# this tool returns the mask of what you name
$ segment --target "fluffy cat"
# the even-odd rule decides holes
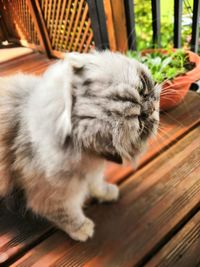
[[[22,74],[0,78],[0,196],[4,197],[16,187],[24,191],[28,208],[34,212],[48,219],[70,235],[73,239],[83,241],[93,236],[94,228],[94,223],[84,215],[82,207],[86,198],[90,196],[103,201],[113,201],[117,200],[119,193],[117,186],[108,183],[103,179],[105,159],[120,163],[127,161],[133,161],[142,151],[149,137],[156,133],[159,121],[159,88],[155,88],[148,69],[137,61],[120,54],[107,51],[97,52],[87,54],[71,53],[67,54],[65,59],[59,61],[47,69],[41,77]]]

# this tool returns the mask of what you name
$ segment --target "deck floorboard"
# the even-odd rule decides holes
[[[200,212],[198,212],[191,219],[172,239],[172,240],[163,247],[144,267],[153,267],[157,266],[162,267],[186,267],[190,266],[193,267],[200,266]]]

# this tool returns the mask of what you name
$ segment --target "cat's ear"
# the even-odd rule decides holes
[[[72,78],[73,74],[70,65],[63,61],[59,61],[48,69],[45,73],[41,81],[40,98],[39,102],[41,102],[41,109],[45,110],[46,118],[44,123],[46,126],[46,130],[54,136],[54,140],[56,140],[62,145],[64,144],[66,139],[71,133],[72,126],[71,123],[72,96]]]
[[[77,52],[73,52],[71,53],[67,53],[65,57],[65,60],[67,60],[71,66],[73,70],[75,73],[82,69],[83,69],[84,66],[86,62],[86,58],[85,54],[82,54]]]

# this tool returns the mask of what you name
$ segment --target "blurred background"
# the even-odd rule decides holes
[[[0,48],[6,48],[16,46],[20,46],[46,53],[50,57],[63,57],[63,52],[70,51],[88,52],[93,46],[100,49],[107,48],[123,51],[130,49],[139,51],[147,48],[158,47],[168,48],[171,47],[181,47],[188,48],[196,52],[200,52],[199,47],[199,24],[200,4],[200,0],[111,0],[5,0],[0,0]],[[24,50],[25,54],[29,50]]]

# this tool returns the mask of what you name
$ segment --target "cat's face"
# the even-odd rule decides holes
[[[124,159],[130,161],[134,160],[144,147],[149,137],[156,134],[159,121],[159,98],[160,94],[159,89],[155,87],[148,69],[143,65],[136,61],[119,54],[106,51],[100,53],[96,52],[88,55],[72,54],[70,59],[74,68],[74,80],[73,84],[74,88],[74,100],[72,114],[72,122],[73,128],[72,135],[74,140],[82,149],[116,162],[121,163]]]

